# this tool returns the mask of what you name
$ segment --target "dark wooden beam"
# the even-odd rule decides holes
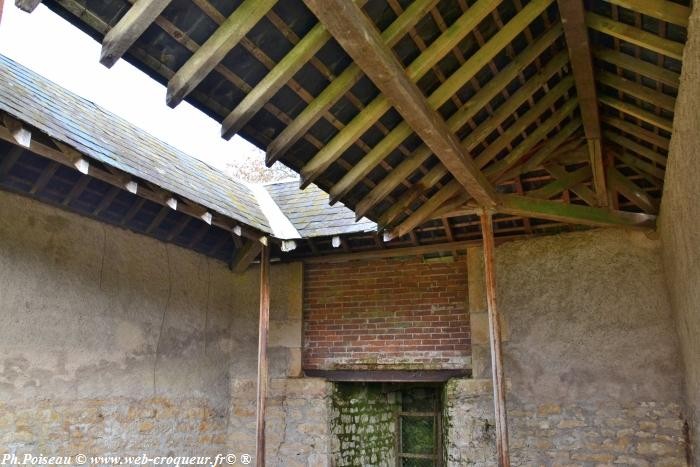
[[[32,13],[38,6],[41,2],[41,0],[15,0],[15,6],[20,9],[28,13]]]
[[[24,148],[20,146],[14,146],[5,154],[0,162],[0,181],[4,179],[11,169],[14,164],[15,164],[22,154],[24,150]]]
[[[255,259],[261,251],[262,247],[262,243],[252,240],[248,240],[235,254],[230,268],[236,273],[242,273],[246,271],[248,267]]]
[[[485,274],[489,335],[495,416],[496,434],[496,448],[499,467],[509,467],[510,463],[505,388],[501,343],[501,319],[497,308],[496,295],[495,261],[494,256],[495,246],[491,213],[483,211],[480,216],[483,241],[484,264]]]
[[[364,370],[305,370],[304,372],[307,377],[318,377],[334,382],[441,382],[445,382],[452,378],[459,377],[464,377],[470,374],[470,370]]]
[[[168,83],[167,89],[166,102],[168,106],[175,107],[188,95],[194,90],[197,86],[223,59],[244,37],[273,6],[277,0],[245,0],[172,77]]]
[[[259,467],[265,467],[265,422],[266,404],[268,381],[268,357],[267,353],[269,326],[270,287],[269,272],[269,247],[262,247],[260,266],[260,308],[259,319],[258,352],[257,388],[256,411],[256,465]]]
[[[599,206],[606,206],[608,199],[602,153],[601,126],[596,89],[596,85],[587,25],[585,21],[585,11],[583,0],[558,0],[558,3],[576,87],[584,130],[587,141],[597,201]]]
[[[487,206],[495,205],[495,190],[475,165],[470,154],[463,150],[458,139],[449,129],[442,117],[430,107],[421,91],[408,77],[403,67],[392,52],[384,43],[376,28],[354,3],[343,0],[305,0],[305,3],[352,58],[382,92],[415,132],[438,157],[465,189],[481,204]]]
[[[104,37],[102,44],[100,63],[109,68],[113,66],[155,20],[171,2],[173,0],[137,0],[127,12],[111,30]]]

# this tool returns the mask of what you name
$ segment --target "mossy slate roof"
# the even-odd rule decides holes
[[[244,183],[160,140],[122,118],[60,86],[5,56],[0,55],[0,109],[88,156],[98,161],[158,186],[163,189],[202,205],[213,211],[267,233],[271,233],[268,217],[261,207],[253,191]],[[273,199],[303,237],[334,235],[376,229],[376,224],[363,219],[355,224],[353,212],[340,204],[329,207],[326,194],[314,186],[301,191],[296,181],[265,185]]]

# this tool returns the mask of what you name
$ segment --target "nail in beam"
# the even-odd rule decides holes
[[[261,467],[265,467],[265,414],[268,380],[268,359],[267,352],[269,325],[269,305],[270,301],[269,278],[269,250],[268,246],[263,246],[261,251],[260,260],[260,307],[259,322],[258,355],[257,394],[257,399],[256,404],[257,412],[256,431],[257,435],[256,454],[256,466]]]
[[[499,467],[510,467],[505,391],[505,384],[503,374],[500,321],[496,303],[496,289],[494,265],[494,241],[492,225],[492,216],[490,212],[483,211],[480,215],[483,243],[486,291],[488,311],[489,339],[491,354],[492,374],[496,430],[496,443]]]

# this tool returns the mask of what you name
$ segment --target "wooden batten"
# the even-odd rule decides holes
[[[268,383],[268,358],[267,351],[269,327],[270,284],[269,279],[269,248],[266,246],[262,248],[260,267],[260,309],[259,320],[258,353],[257,389],[256,412],[256,466],[261,467],[265,467],[265,421],[266,403]]]
[[[501,343],[501,325],[496,300],[496,287],[494,251],[495,247],[492,225],[492,216],[490,212],[483,211],[480,215],[483,243],[486,290],[488,321],[489,327],[489,339],[491,355],[496,432],[496,444],[499,467],[510,467],[505,387]]]

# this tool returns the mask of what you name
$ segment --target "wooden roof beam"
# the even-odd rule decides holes
[[[242,247],[237,250],[232,260],[230,267],[235,273],[242,273],[246,271],[248,267],[255,259],[259,255],[262,250],[263,245],[260,242],[252,240],[247,240]]]
[[[405,69],[397,60],[392,50],[383,43],[374,25],[357,6],[351,3],[338,1],[324,2],[310,0],[307,4],[356,63],[382,92],[357,115],[310,160],[301,169],[302,189],[307,186],[333,163],[393,106],[406,121],[422,119],[420,123],[414,121],[412,126],[421,124],[420,132],[435,131],[437,125],[441,126],[442,138],[446,127],[444,121],[431,107],[415,83],[443,58],[453,50],[498,4],[492,0],[479,0],[433,42]],[[441,92],[449,98],[459,87],[452,92],[447,91],[461,76],[454,74],[440,86]],[[341,19],[350,20],[359,22],[348,29]],[[444,140],[445,146],[450,146],[454,138]],[[433,136],[429,139],[434,143],[437,138]],[[343,9],[334,12],[336,6]],[[435,120],[427,123],[426,118]],[[410,113],[408,117],[402,113]],[[535,0],[539,2],[549,0]]]
[[[638,186],[613,167],[608,167],[607,169],[611,187],[645,212],[654,214],[658,213],[658,201],[651,197]]]
[[[474,116],[512,81],[545,50],[553,44],[562,32],[561,26],[555,26],[538,39],[500,71],[492,80],[487,83],[452,117],[448,120],[448,124],[458,118],[465,122]],[[355,207],[356,218],[360,219],[385,197],[389,195],[398,185],[433,154],[427,146],[421,145],[411,156],[400,163],[365,196]]]
[[[641,47],[677,60],[682,60],[684,44],[667,39],[660,36],[641,29],[588,11],[585,15],[587,25],[593,29]]]
[[[497,211],[500,213],[537,218],[573,224],[606,227],[615,226],[633,228],[654,228],[656,217],[652,215],[613,210],[608,208],[591,207],[572,204],[566,204],[556,201],[544,200],[516,195],[500,195]]]
[[[268,146],[266,153],[266,166],[270,166],[280,159],[284,154],[311,126],[359,80],[363,75],[362,70],[353,62],[315,98],[301,112]],[[383,40],[389,47],[393,47],[415,24],[433,8],[438,0],[416,0],[386,29],[381,34]]]
[[[596,194],[584,183],[578,183],[565,187],[575,193],[578,197],[585,201],[589,206],[595,206],[597,202]],[[562,165],[555,163],[549,163],[544,166],[545,170],[558,181],[564,180],[569,174]],[[588,180],[592,176],[592,172],[590,172],[590,167],[584,167],[584,169],[588,169],[589,173]]]
[[[429,106],[420,89],[416,86],[390,49],[382,41],[378,32],[359,7],[353,3],[342,0],[305,0],[305,3],[321,21],[346,51],[382,92],[418,135],[451,172],[460,185],[482,205],[489,206],[494,204],[495,192],[492,186],[474,164],[472,157],[461,148],[459,141],[439,114]],[[425,51],[437,52],[430,47]],[[414,77],[421,76],[417,72]]]
[[[104,37],[102,44],[100,63],[110,69],[126,52],[172,1],[173,0],[137,0],[121,19],[118,22]]]
[[[530,3],[493,36],[490,40],[468,59],[442,84],[427,99],[429,105],[434,109],[438,109],[462,88],[508,44],[517,37],[528,24],[541,14],[548,4],[549,0]],[[407,138],[413,133],[412,128],[405,120],[395,127],[378,143],[333,186],[329,192],[332,205],[349,192],[364,177],[383,160]],[[451,131],[456,132],[465,125],[468,120],[464,115],[469,113],[471,105],[468,101],[464,106],[448,119],[447,125]],[[557,71],[565,64],[562,55]],[[424,151],[428,148],[423,144],[420,151]],[[426,158],[432,153],[428,152]]]
[[[637,74],[641,75],[672,87],[678,89],[680,81],[680,75],[675,72],[654,64],[616,50],[598,47],[593,49],[593,56],[597,59],[604,61]]]
[[[616,74],[600,70],[596,76],[597,81],[604,85],[609,86],[628,95],[652,104],[658,107],[673,113],[676,99],[673,97],[657,90],[627,79]]]
[[[602,153],[601,128],[595,78],[593,67],[588,31],[585,21],[585,12],[583,0],[558,0],[558,3],[575,81],[584,130],[588,146],[590,162],[592,168],[595,190],[599,206],[606,206],[608,199]]]
[[[629,115],[670,133],[672,132],[673,124],[672,120],[659,116],[654,113],[645,110],[637,106],[606,95],[601,95],[599,99],[602,103],[623,113]]]
[[[38,6],[42,0],[15,0],[15,6],[23,11],[28,13],[32,13]]]
[[[172,77],[168,83],[167,89],[166,102],[168,106],[175,107],[196,88],[199,83],[207,76],[275,4],[277,0],[245,0],[188,60]]]
[[[607,0],[608,2],[654,18],[684,27],[688,27],[689,18],[691,10],[689,7],[674,2],[662,0]]]

